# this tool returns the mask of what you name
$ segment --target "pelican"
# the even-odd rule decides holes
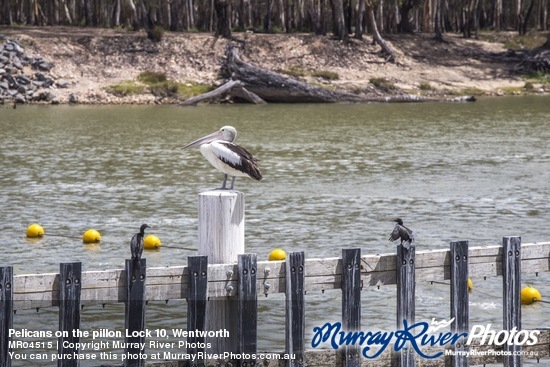
[[[140,260],[143,251],[144,245],[144,232],[146,228],[150,228],[147,224],[143,224],[140,228],[140,232],[135,234],[132,238],[130,244],[132,260]]]
[[[401,244],[406,243],[405,247],[409,249],[414,239],[414,235],[412,230],[404,226],[402,219],[398,218],[394,220],[396,224],[389,238],[389,241],[392,242],[399,239],[401,240]]]
[[[228,126],[224,126],[220,130],[199,139],[185,146],[183,149],[199,146],[202,155],[216,168],[224,174],[222,189],[226,189],[226,184],[228,176],[232,176],[232,180],[230,189],[233,189],[236,177],[249,177],[258,180],[262,180],[262,175],[256,159],[245,149],[234,143],[237,136],[237,131],[234,127]]]

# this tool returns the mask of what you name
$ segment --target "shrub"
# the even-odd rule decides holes
[[[327,80],[337,80],[340,78],[339,77],[338,73],[330,71],[323,70],[319,70],[317,71],[313,71],[311,75],[315,77],[319,77],[324,79]]]
[[[147,38],[154,42],[160,42],[162,39],[164,34],[164,30],[163,28],[158,26],[154,26],[153,28],[147,31]]]
[[[148,71],[144,71],[139,74],[137,78],[140,82],[150,85],[167,81],[167,76],[163,73],[154,72]]]

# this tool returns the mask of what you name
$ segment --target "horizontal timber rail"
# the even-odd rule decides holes
[[[13,298],[15,310],[59,306],[59,273],[13,275]],[[115,269],[102,271],[83,271],[81,283],[81,305],[113,303],[126,301],[126,277],[124,269]],[[189,283],[187,266],[175,266],[173,267],[155,267],[147,268],[146,300],[170,300],[187,298]],[[305,269],[304,292],[341,289],[342,273],[342,258],[326,258],[322,259],[305,259]],[[361,288],[366,287],[396,284],[397,254],[361,255],[360,271],[361,275]],[[416,281],[437,281],[451,279],[451,250],[416,251]],[[502,275],[503,246],[488,246],[486,247],[469,247],[469,277],[489,277]],[[236,296],[237,291],[238,271],[236,264],[209,264],[208,269],[208,297]],[[284,261],[257,261],[257,281],[256,285],[258,294],[285,293],[285,276],[286,266]],[[550,271],[550,242],[521,244],[521,273],[536,273]]]

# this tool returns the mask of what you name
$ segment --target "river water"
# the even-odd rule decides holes
[[[416,232],[418,250],[448,248],[450,241],[469,240],[471,246],[502,244],[502,236],[519,235],[524,243],[550,241],[550,97],[491,98],[464,104],[435,103],[413,104],[218,106],[191,108],[168,106],[26,106],[0,109],[0,200],[2,215],[0,225],[0,265],[13,265],[15,274],[57,272],[60,262],[82,261],[84,271],[122,268],[129,255],[129,240],[142,223],[148,223],[164,245],[161,250],[144,252],[149,267],[184,265],[197,241],[197,193],[221,186],[222,176],[195,150],[181,150],[184,145],[227,124],[239,130],[238,142],[259,157],[264,178],[261,182],[239,178],[235,187],[246,194],[246,252],[255,252],[262,261],[277,246],[289,251],[305,251],[308,258],[340,256],[342,248],[361,247],[363,254],[392,253],[395,247],[386,240],[398,215]],[[471,322],[502,326],[502,278],[474,279],[470,314]],[[395,330],[395,287],[388,286],[363,290],[363,329]],[[271,296],[260,301],[259,332],[261,350],[282,350],[284,343],[284,299]],[[417,284],[417,322],[449,317],[449,293],[446,284]],[[323,322],[339,320],[340,298],[338,291],[306,296],[306,333]],[[173,315],[186,307],[184,301],[170,301],[168,305],[149,303],[147,328],[185,327],[185,314]],[[82,328],[123,328],[123,305],[85,308]],[[54,330],[58,327],[56,309],[17,312],[14,323],[16,328]],[[549,327],[549,305],[541,303],[523,308],[523,328]],[[522,284],[532,283],[545,296],[550,295],[549,274],[525,275]],[[25,239],[25,230],[30,223],[41,223],[47,236],[39,241]],[[102,232],[101,245],[83,245],[81,239],[83,232],[91,227]],[[15,365],[31,365],[29,361]]]

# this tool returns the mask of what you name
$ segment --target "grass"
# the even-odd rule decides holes
[[[324,70],[316,70],[318,71],[313,71],[310,76],[317,77],[327,80],[337,80],[340,78],[339,77],[338,73],[330,71]]]
[[[185,98],[189,98],[198,95],[211,91],[215,88],[212,85],[204,84],[187,82],[185,83],[179,83],[178,93],[181,97]]]
[[[107,92],[117,96],[122,97],[130,95],[136,95],[144,93],[145,89],[145,86],[137,84],[135,81],[125,81],[119,84],[107,87],[106,90]]]
[[[504,43],[504,47],[508,49],[533,49],[541,46],[546,42],[546,37],[539,33],[528,32],[530,33],[523,35],[514,34],[510,36]]]
[[[339,75],[338,73],[326,70],[316,70],[310,71],[297,66],[292,66],[288,69],[279,70],[280,73],[288,75],[295,78],[309,76],[320,78],[327,80],[339,80]]]
[[[550,85],[550,73],[540,72],[534,72],[536,73],[531,73],[527,74],[527,81],[533,83],[541,84],[546,87]]]
[[[189,82],[180,83],[168,80],[164,73],[146,71],[139,74],[136,81],[133,80],[125,81],[119,84],[107,87],[106,91],[117,96],[124,97],[124,96],[141,94],[149,92],[158,97],[165,97],[178,96],[185,99],[208,92],[214,89],[212,85]]]
[[[428,82],[421,82],[419,86],[419,89],[422,91],[434,91],[437,89]]]
[[[161,83],[167,81],[167,76],[163,73],[153,72],[149,71],[146,71],[142,72],[138,75],[137,80],[145,84],[150,85]]]
[[[395,87],[394,82],[390,81],[385,78],[370,78],[369,81],[371,84],[377,88],[387,92],[391,91],[396,88]]]
[[[336,90],[336,87],[331,85],[326,85],[318,83],[311,82],[313,83],[309,83],[310,85],[323,88],[327,90]]]

